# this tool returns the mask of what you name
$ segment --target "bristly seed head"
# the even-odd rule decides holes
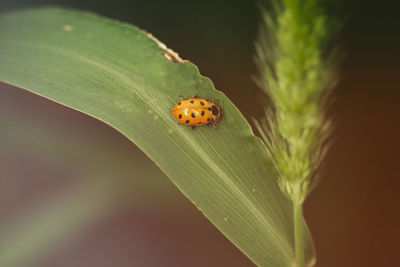
[[[302,1],[284,1],[279,5],[274,5],[274,12],[272,16],[264,10],[262,14],[263,18],[259,39],[256,45],[256,61],[261,75],[257,81],[259,85],[271,100],[274,107],[266,109],[266,118],[255,123],[263,138],[268,150],[274,161],[280,176],[280,183],[283,190],[291,199],[302,202],[315,185],[321,169],[321,162],[327,150],[327,139],[331,132],[330,122],[325,118],[326,106],[330,91],[335,83],[334,66],[327,60],[333,56],[325,50],[326,41],[330,38],[331,26],[327,24],[327,17],[319,1],[300,2]]]

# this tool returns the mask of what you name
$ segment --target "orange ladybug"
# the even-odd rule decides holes
[[[199,98],[196,94],[190,98],[186,99],[181,98],[181,100],[172,108],[171,112],[173,116],[179,123],[184,124],[190,126],[193,130],[196,126],[203,125],[213,125],[216,129],[216,122],[220,119],[222,111],[216,104],[216,103],[207,99]]]

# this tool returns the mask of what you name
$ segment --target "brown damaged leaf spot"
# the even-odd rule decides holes
[[[176,57],[174,57],[170,54],[164,52],[163,54],[162,52],[163,57],[167,59],[169,61],[175,63],[180,63]]]
[[[146,33],[147,36],[154,41],[155,41],[158,46],[166,52],[162,53],[163,57],[167,59],[169,61],[175,63],[184,63],[189,61],[187,60],[185,60],[180,57],[178,53],[174,52],[173,50],[168,48],[165,44],[160,41],[150,33]]]

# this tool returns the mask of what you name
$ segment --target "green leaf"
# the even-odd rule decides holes
[[[291,202],[282,195],[276,181],[276,175],[270,159],[262,142],[254,136],[248,123],[238,110],[223,93],[215,90],[211,81],[200,74],[196,66],[179,58],[173,51],[167,49],[144,31],[132,26],[86,13],[63,9],[46,8],[19,11],[0,16],[0,80],[25,89],[96,118],[118,130],[138,146],[159,166],[185,195],[202,211],[204,215],[253,261],[260,266],[293,266],[294,259],[293,222],[293,210]],[[187,97],[194,94],[211,99],[218,99],[225,114],[217,129],[203,126],[193,130],[176,122],[169,112],[181,95]],[[313,260],[312,243],[308,235],[308,262]]]

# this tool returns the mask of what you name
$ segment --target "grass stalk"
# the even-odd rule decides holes
[[[304,267],[305,265],[304,248],[304,229],[303,208],[303,204],[299,202],[293,202],[294,220],[294,225],[295,247],[295,251],[297,267]]]

